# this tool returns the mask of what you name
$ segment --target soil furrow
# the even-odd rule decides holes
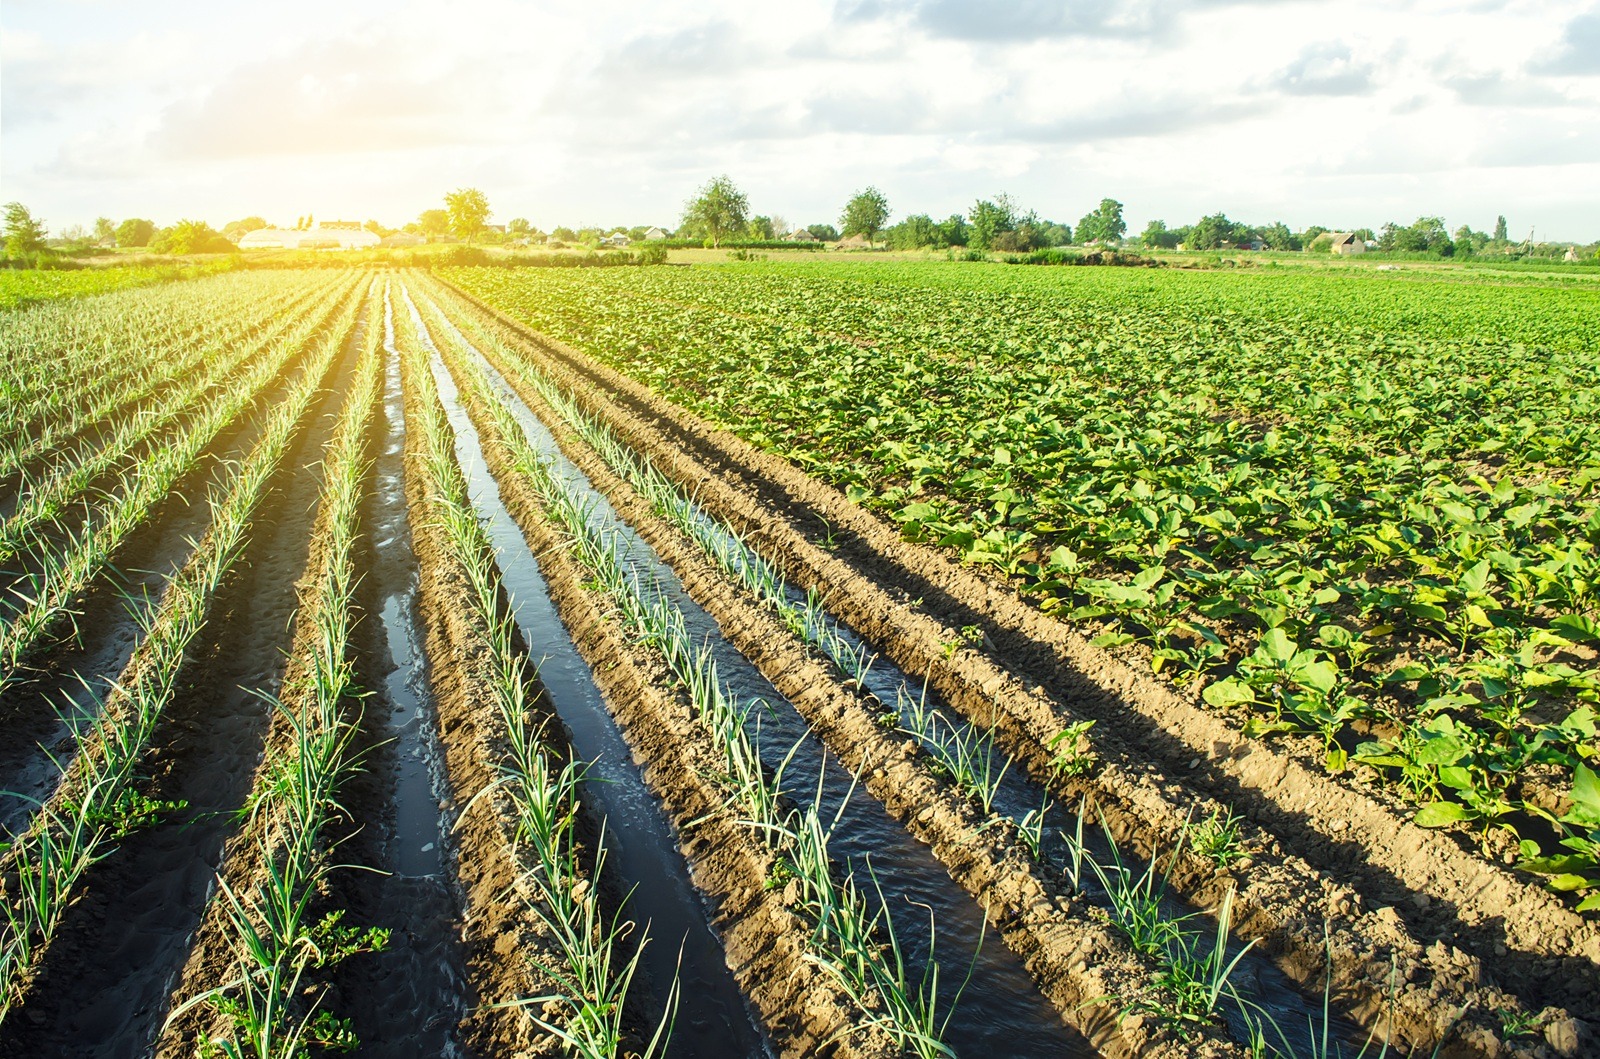
[[[875,721],[861,696],[818,663],[770,613],[742,596],[704,558],[698,548],[653,513],[652,507],[612,473],[593,451],[563,426],[560,417],[523,384],[507,379],[534,415],[550,427],[565,454],[612,503],[620,517],[680,576],[692,597],[714,616],[723,633],[796,707],[850,772],[862,771],[865,787],[919,840],[930,846],[956,882],[971,892],[1010,946],[1023,957],[1041,990],[1052,1000],[1066,1022],[1106,1055],[1195,1056],[1244,1054],[1214,1028],[1205,1028],[1180,1041],[1154,1020],[1118,1018],[1121,1003],[1147,993],[1154,969],[1130,951],[1103,915],[1089,914],[1023,853],[1013,831],[983,818],[949,782],[933,776],[910,739],[888,732]],[[503,456],[503,446],[491,442],[486,450],[504,489],[516,492],[515,470]]]
[[[1424,1040],[1439,1033],[1438,1013],[1451,996],[1487,1003],[1497,994],[1476,991],[1480,981],[1502,981],[1533,1006],[1565,1002],[1578,1011],[1594,986],[1585,947],[1593,944],[1594,931],[1542,890],[1464,853],[1449,839],[1396,820],[1387,810],[1327,777],[1315,776],[1280,749],[1242,739],[1224,723],[1086,646],[1075,634],[931,549],[901,542],[893,530],[786,464],[702,425],[628,379],[521,327],[469,298],[569,385],[584,403],[788,569],[798,581],[823,586],[847,621],[888,648],[907,671],[930,673],[938,688],[982,723],[1000,722],[1013,748],[1049,779],[1042,747],[1078,715],[1100,720],[1102,756],[1120,766],[1121,777],[1104,768],[1094,784],[1126,808],[1118,821],[1147,847],[1174,839],[1183,808],[1203,793],[1240,807],[1257,825],[1256,867],[1243,878],[1242,904],[1259,910],[1246,929],[1271,935],[1285,968],[1308,983],[1320,981],[1324,913],[1343,914],[1354,935],[1336,952],[1342,985],[1363,990],[1373,1011],[1383,1005],[1390,953],[1401,958],[1412,1019],[1402,1032]],[[945,648],[966,623],[982,627],[993,653]],[[1462,952],[1451,944],[1471,926],[1490,937],[1479,954]],[[1536,923],[1529,925],[1505,914],[1525,899]],[[1377,868],[1360,869],[1357,854],[1370,854]],[[1288,880],[1266,878],[1275,866],[1289,872]],[[1553,924],[1573,929],[1547,940]]]
[[[878,1032],[847,1034],[857,1016],[853,1006],[805,952],[811,930],[767,884],[775,866],[772,856],[727,805],[710,778],[721,771],[720,757],[690,713],[686,698],[672,690],[673,678],[655,655],[629,640],[607,616],[609,605],[586,588],[588,579],[549,524],[525,482],[501,477],[502,497],[535,555],[563,624],[589,666],[650,787],[678,831],[696,886],[713,901],[729,966],[759,1012],[782,1056],[888,1056],[896,1052]]]
[[[165,1016],[169,995],[214,886],[224,842],[235,828],[260,756],[269,708],[256,692],[276,693],[281,684],[296,599],[294,583],[305,567],[321,482],[319,461],[360,354],[353,327],[299,426],[256,514],[240,563],[213,601],[203,649],[197,648],[185,665],[179,690],[155,732],[148,757],[148,796],[159,802],[182,801],[187,807],[124,838],[116,850],[89,870],[25,998],[0,1030],[0,1045],[41,1054],[130,1057],[147,1054]]]

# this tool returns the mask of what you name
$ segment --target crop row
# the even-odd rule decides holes
[[[77,727],[77,748],[56,789],[7,848],[0,864],[6,920],[0,939],[0,1017],[14,1003],[28,973],[50,941],[79,879],[94,862],[108,853],[108,842],[140,823],[147,814],[133,787],[135,772],[172,695],[187,648],[205,625],[215,590],[239,556],[256,509],[330,363],[337,354],[354,318],[354,303],[318,345],[287,397],[268,414],[260,440],[227,484],[213,490],[211,525],[187,562],[167,586],[143,639],[97,714]]]
[[[232,267],[230,262],[207,265],[154,265],[109,267],[66,270],[12,269],[0,271],[0,311],[37,303],[77,298],[211,274]]]
[[[18,592],[22,604],[0,631],[0,687],[17,680],[25,658],[64,617],[76,596],[97,576],[127,538],[168,495],[174,485],[193,468],[210,442],[240,415],[330,321],[336,334],[348,329],[357,307],[347,296],[330,303],[323,310],[299,320],[292,329],[274,339],[236,386],[218,395],[183,429],[122,474],[118,484],[84,524],[53,546],[47,543],[36,557],[39,567]],[[302,380],[316,377],[303,372]]]
[[[420,413],[408,426],[421,432],[422,471],[428,488],[429,519],[441,528],[450,564],[466,583],[465,608],[488,659],[488,684],[498,725],[488,744],[501,749],[492,764],[496,781],[471,799],[487,798],[501,807],[501,832],[508,856],[518,866],[517,895],[548,949],[522,952],[531,980],[549,989],[545,995],[509,999],[540,1031],[553,1035],[571,1054],[596,1059],[621,1055],[629,1044],[627,997],[649,935],[619,911],[606,915],[597,885],[605,862],[603,830],[598,850],[586,852],[575,831],[583,811],[581,793],[586,765],[570,758],[541,698],[536,672],[521,645],[519,630],[506,605],[491,546],[470,499],[456,457],[419,317],[407,291],[403,293],[408,312],[401,317],[399,344]],[[664,1050],[675,1005],[669,998],[666,1012],[641,1054],[648,1059]]]
[[[178,351],[197,341],[225,333],[235,321],[268,321],[284,315],[314,286],[282,282],[282,278],[260,274],[219,277],[202,284],[170,286],[122,293],[114,297],[7,313],[0,338],[0,402],[7,415],[3,435],[10,445],[16,434],[55,429],[60,437],[106,411],[120,388],[136,387],[142,379],[166,378],[183,361]]]
[[[242,341],[243,333],[227,331],[198,349],[194,362],[183,366],[174,383],[147,405],[112,416],[103,436],[73,447],[50,462],[47,471],[22,487],[16,508],[0,528],[0,566],[6,565],[39,526],[53,521],[103,474],[125,465],[143,443],[182,423],[196,405],[203,408],[213,393],[248,385],[250,368],[261,348],[292,329],[294,316],[282,318],[255,342]]]
[[[1522,864],[1580,892],[1600,885],[1590,800],[1597,686],[1586,642],[1598,638],[1594,417],[1600,381],[1581,334],[1533,314],[1524,329],[1549,347],[1450,336],[1456,288],[1407,289],[1416,334],[1372,334],[1310,309],[1289,319],[1262,283],[1240,281],[1233,315],[1212,315],[1188,279],[1144,278],[1166,286],[1109,312],[1112,291],[1053,291],[1036,279],[955,289],[937,267],[887,269],[847,282],[820,268],[618,277],[533,276],[461,270],[451,278],[533,325],[628,371],[716,422],[792,459],[901,523],[908,537],[936,542],[1009,576],[1047,610],[1099,633],[1097,646],[1128,649],[1261,735],[1300,733],[1318,739],[1327,769],[1377,778],[1420,808],[1422,824],[1470,823],[1501,849],[1536,815],[1568,846],[1557,858],[1524,840]],[[1558,293],[1522,299],[1559,321],[1571,317]],[[1324,290],[1324,314],[1357,295],[1329,280]]]
[[[363,456],[381,377],[381,329],[373,318],[374,293],[369,289],[365,348],[323,464],[324,477],[307,584],[303,587],[288,675],[279,696],[269,696],[274,714],[266,759],[259,770],[245,830],[255,844],[246,856],[233,855],[219,875],[217,896],[234,960],[230,978],[177,1006],[168,1025],[194,1006],[207,1003],[225,1015],[225,1030],[206,1034],[208,1045],[236,1055],[298,1055],[309,1041],[336,1047],[348,1039],[347,1026],[319,1004],[305,980],[308,970],[325,968],[360,949],[384,944],[382,929],[359,930],[343,923],[341,910],[316,916],[317,897],[332,869],[327,831],[340,814],[343,784],[361,765],[355,742],[362,715],[349,645],[357,580],[354,552],[371,463]]]
[[[528,444],[510,408],[492,392],[477,364],[457,363],[469,389],[483,401],[514,471],[530,483],[545,505],[547,515],[570,544],[575,561],[594,577],[596,589],[609,597],[623,626],[652,647],[688,693],[693,715],[721,753],[724,773],[718,780],[726,795],[775,852],[780,854],[798,882],[799,900],[814,925],[812,940],[817,961],[869,1016],[859,1026],[883,1028],[901,1047],[923,1056],[948,1054],[940,1039],[944,1021],[935,1016],[937,977],[916,980],[907,964],[875,883],[839,869],[828,848],[838,818],[829,819],[815,799],[794,807],[784,786],[783,768],[765,768],[755,735],[757,703],[739,701],[722,685],[715,660],[687,629],[681,610],[642,582],[617,539],[594,522],[590,505]]]

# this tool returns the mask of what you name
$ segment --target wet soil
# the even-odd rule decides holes
[[[1307,983],[1319,982],[1323,919],[1330,912],[1357,934],[1337,952],[1342,982],[1380,1005],[1392,955],[1409,978],[1401,1004],[1415,1016],[1402,1032],[1424,1040],[1439,1033],[1437,1012],[1455,996],[1483,1007],[1505,994],[1478,991],[1497,978],[1514,986],[1530,1008],[1580,999],[1593,990],[1589,956],[1560,957],[1562,951],[1584,952],[1594,932],[1537,887],[1466,855],[1445,838],[1404,823],[1368,798],[1360,815],[1348,803],[1361,797],[1266,744],[1244,740],[1222,722],[1074,639],[1076,635],[931,549],[905,543],[888,527],[787,465],[703,425],[623,377],[512,324],[513,341],[578,387],[583,402],[784,565],[792,577],[825,587],[847,621],[883,642],[907,670],[930,672],[947,696],[984,721],[1010,722],[1012,746],[1035,751],[1079,715],[1097,720],[1105,766],[1091,784],[1121,813],[1129,837],[1170,845],[1186,806],[1215,799],[1242,809],[1252,830],[1257,864],[1277,858],[1286,875],[1262,881],[1260,866],[1244,882],[1270,946]],[[986,650],[962,649],[946,660],[944,647],[969,623],[984,630]],[[1539,926],[1528,930],[1505,915],[1525,901]],[[1463,1055],[1497,1050],[1478,1026]]]
[[[298,577],[305,568],[321,479],[319,462],[361,350],[353,330],[329,372],[327,387],[315,397],[253,521],[247,546],[226,585],[215,595],[206,631],[180,676],[178,690],[152,742],[147,793],[157,800],[182,800],[188,808],[126,837],[112,854],[89,870],[23,1001],[0,1030],[0,1051],[115,1057],[145,1055],[165,1016],[170,992],[213,889],[224,842],[234,830],[261,755],[269,708],[255,692],[276,693],[282,682]]]
[[[284,372],[259,395],[255,403],[216,436],[172,491],[153,509],[146,523],[131,533],[109,567],[77,604],[69,634],[30,662],[30,676],[0,696],[0,725],[8,735],[0,745],[0,802],[0,833],[20,825],[38,799],[46,798],[60,774],[56,762],[72,752],[72,734],[61,716],[91,716],[127,662],[142,633],[141,622],[175,572],[183,565],[210,523],[209,493],[229,475],[228,465],[248,453],[261,434],[264,413],[282,399],[306,365],[305,349],[287,361]]]

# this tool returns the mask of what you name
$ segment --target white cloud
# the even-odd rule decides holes
[[[499,0],[410,5],[285,3],[252,10],[247,24],[230,6],[151,0],[135,9],[88,0],[8,0],[0,50],[5,70],[0,178],[12,194],[65,224],[102,213],[208,217],[353,213],[400,223],[463,183],[484,187],[500,216],[527,215],[537,223],[670,222],[695,185],[725,170],[747,189],[756,208],[798,220],[831,218],[852,188],[876,182],[900,212],[951,213],[1004,189],[1045,215],[1071,221],[1108,193],[1128,203],[1130,221],[1160,215],[1174,224],[1220,208],[1245,220],[1361,224],[1438,212],[1480,225],[1500,211],[1578,236],[1600,230],[1600,203],[1571,179],[1594,161],[1600,100],[1600,7],[1576,14],[1561,0],[1073,0],[796,0],[780,7],[719,0],[662,0],[647,7],[611,0],[559,6]]]

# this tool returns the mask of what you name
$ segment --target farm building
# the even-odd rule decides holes
[[[627,233],[619,231],[602,238],[600,241],[602,245],[622,247],[630,245],[631,241]]]
[[[1367,248],[1365,242],[1354,233],[1328,232],[1331,239],[1331,252],[1336,255],[1352,255],[1364,253]]]
[[[1575,246],[1569,246],[1562,259],[1566,262],[1578,262],[1579,256]]]
[[[644,234],[644,239],[648,241],[654,241],[669,239],[668,233],[664,230],[658,227],[650,227]]]
[[[383,238],[379,245],[383,247],[409,247],[423,245],[426,241],[420,236],[406,232],[395,232]]]
[[[788,240],[794,242],[818,242],[817,237],[808,230],[804,228],[800,228],[791,233],[788,237]]]
[[[318,223],[315,228],[303,230],[264,228],[247,234],[238,241],[239,249],[337,249],[341,250],[366,249],[378,246],[380,242],[378,235],[363,228],[359,222],[330,221]]]

